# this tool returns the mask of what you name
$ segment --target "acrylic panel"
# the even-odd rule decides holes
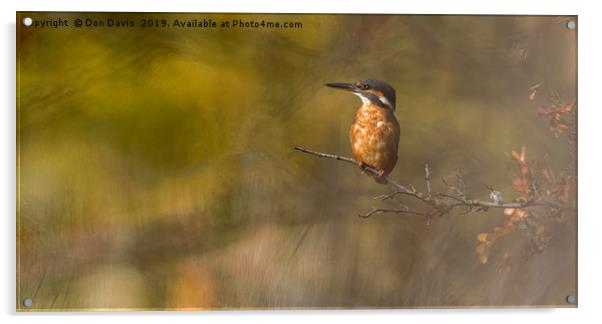
[[[144,13],[17,12],[17,311],[395,308],[518,307],[577,307],[577,16]]]

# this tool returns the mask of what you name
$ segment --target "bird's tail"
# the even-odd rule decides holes
[[[382,184],[387,184],[387,180],[386,180],[385,176],[373,176],[374,179],[377,183]]]

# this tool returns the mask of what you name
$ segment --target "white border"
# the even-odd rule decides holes
[[[0,276],[1,281],[0,303],[2,323],[42,321],[46,323],[103,323],[108,320],[122,322],[162,323],[169,317],[188,323],[211,321],[243,321],[251,323],[304,323],[311,321],[329,322],[343,319],[346,323],[395,322],[406,320],[446,323],[488,323],[530,322],[557,323],[602,322],[600,311],[602,270],[600,266],[602,227],[602,211],[596,204],[602,191],[600,141],[602,125],[602,108],[600,60],[602,56],[600,49],[601,15],[597,1],[546,0],[534,1],[519,0],[485,1],[467,0],[401,1],[397,2],[381,0],[360,1],[344,0],[324,1],[306,0],[291,4],[276,0],[268,1],[221,0],[209,3],[199,3],[187,0],[134,1],[114,0],[77,2],[66,0],[23,0],[16,3],[2,2],[2,30],[1,62],[4,74],[1,79],[2,111],[0,133],[1,175],[2,183],[0,197],[3,218]],[[533,309],[503,310],[495,309],[367,311],[251,312],[201,312],[114,314],[95,314],[82,317],[74,315],[50,314],[36,315],[15,313],[15,143],[15,12],[16,11],[84,11],[231,12],[354,13],[511,14],[579,14],[579,255],[579,309]]]

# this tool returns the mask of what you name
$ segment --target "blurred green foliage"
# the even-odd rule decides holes
[[[504,154],[524,144],[533,158],[546,157],[553,166],[575,166],[575,157],[567,153],[565,142],[550,135],[545,121],[536,114],[536,102],[545,102],[546,93],[529,102],[528,87],[542,81],[568,99],[576,98],[576,32],[566,29],[562,17],[492,16],[311,15],[31,13],[34,19],[68,18],[171,19],[211,18],[217,20],[242,19],[303,22],[302,29],[47,28],[18,27],[18,298],[33,297],[35,309],[178,308],[237,307],[377,307],[509,305],[560,305],[566,294],[576,292],[576,262],[576,232],[573,221],[557,227],[553,245],[541,255],[526,257],[520,253],[521,236],[511,239],[507,249],[515,249],[513,269],[500,275],[495,263],[482,266],[474,254],[475,234],[503,222],[501,211],[439,219],[429,231],[419,218],[386,216],[362,220],[355,216],[379,203],[371,198],[388,191],[351,167],[295,153],[291,147],[298,145],[349,156],[348,131],[358,99],[322,86],[326,83],[373,77],[387,81],[398,90],[397,115],[402,128],[400,161],[391,175],[405,183],[423,186],[423,165],[429,162],[436,178],[453,176],[459,167],[466,175],[470,193],[487,200],[489,184],[511,197],[512,162]]]

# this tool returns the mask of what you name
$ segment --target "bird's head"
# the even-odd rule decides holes
[[[396,96],[394,88],[388,84],[382,81],[373,79],[367,79],[365,80],[359,81],[352,83],[327,83],[326,85],[333,88],[349,91],[361,98],[364,104],[374,104],[395,111],[396,100]]]

